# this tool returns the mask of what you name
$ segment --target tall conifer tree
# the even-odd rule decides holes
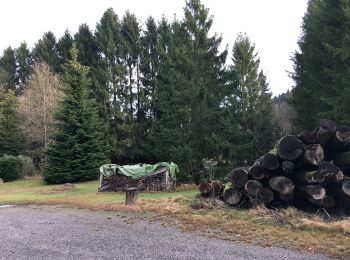
[[[56,116],[57,124],[57,131],[53,136],[53,143],[49,147],[47,152],[48,158],[48,164],[44,172],[44,180],[49,183],[58,183],[82,181],[96,179],[98,176],[98,167],[109,161],[107,158],[107,152],[101,127],[102,123],[98,116],[98,107],[95,100],[90,97],[91,85],[91,81],[88,77],[88,68],[79,63],[77,50],[74,45],[71,53],[72,59],[64,67],[64,80],[66,85],[65,96],[59,111]]]

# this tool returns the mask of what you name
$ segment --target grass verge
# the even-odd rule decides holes
[[[181,186],[174,192],[163,192],[139,193],[138,204],[132,207],[124,205],[125,193],[97,193],[97,181],[88,182],[71,185],[45,185],[39,177],[25,180],[17,181],[0,185],[0,204],[25,204],[48,205],[61,205],[98,210],[138,212],[154,212],[152,220],[160,220],[165,225],[179,225],[182,230],[199,232],[208,236],[222,239],[247,243],[253,243],[265,247],[275,246],[292,249],[324,254],[337,258],[347,258],[350,254],[350,218],[344,218],[331,221],[327,221],[316,215],[304,213],[293,208],[277,210],[272,210],[262,207],[250,210],[241,210],[223,207],[214,207],[210,209],[193,210],[190,205],[195,198],[198,190],[193,186]]]

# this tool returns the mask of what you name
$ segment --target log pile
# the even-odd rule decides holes
[[[131,187],[137,187],[141,191],[170,191],[175,189],[176,182],[175,179],[170,176],[169,171],[166,167],[159,169],[151,174],[143,178],[136,180],[131,179],[131,178],[121,174],[117,174],[110,177],[110,178],[106,179],[102,177],[100,180],[100,185],[99,192],[113,192],[124,191]]]
[[[345,127],[337,127],[336,123],[327,119],[321,119],[314,131],[304,131],[298,135],[288,135],[281,138],[272,150],[259,158],[249,167],[243,167],[232,170],[227,177],[228,184],[223,185],[217,181],[209,183],[203,183],[199,184],[199,190],[203,196],[218,196],[229,205],[237,207],[250,207],[260,204],[275,206],[293,205],[299,207],[316,208],[325,208],[339,212],[350,211],[350,129]]]

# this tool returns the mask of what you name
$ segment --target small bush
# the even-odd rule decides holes
[[[34,174],[35,172],[33,164],[31,159],[28,157],[20,155],[18,156],[5,155],[2,157],[0,157],[0,177],[4,182],[12,181],[23,178],[26,176],[30,176]]]

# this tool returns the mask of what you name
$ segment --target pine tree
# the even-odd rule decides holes
[[[33,57],[35,62],[37,63],[41,62],[45,62],[57,73],[61,72],[60,64],[59,59],[57,48],[57,44],[55,35],[51,32],[50,31],[45,33],[44,33],[43,37],[36,44],[35,42],[35,46],[33,50]]]
[[[294,122],[298,130],[305,129],[312,129],[321,117],[327,117],[343,124],[349,124],[350,120],[348,106],[349,81],[347,76],[349,71],[348,46],[350,16],[349,15],[349,5],[348,1],[336,0],[310,0],[307,11],[304,17],[302,28],[302,34],[298,43],[300,50],[294,54],[294,73],[291,75],[295,82],[292,103],[296,113]]]
[[[60,72],[62,69],[62,65],[66,63],[69,60],[71,60],[70,51],[72,47],[73,43],[73,39],[68,29],[66,29],[63,36],[59,39],[56,45],[57,53],[59,62],[58,60],[58,62],[60,67]]]
[[[111,153],[112,162],[119,162],[123,154],[124,154],[121,143],[122,130],[120,126],[123,122],[122,117],[121,104],[125,103],[124,92],[124,76],[123,65],[121,59],[120,26],[120,22],[118,17],[115,13],[112,8],[109,8],[103,15],[96,27],[95,37],[96,37],[100,54],[102,58],[100,66],[103,70],[99,72],[105,79],[105,85],[108,89],[108,97],[106,101],[106,109],[109,122],[108,125],[108,129],[107,140]]]
[[[3,54],[0,59],[0,84],[2,84],[3,85],[5,89],[10,89],[14,91],[16,90],[17,76],[17,68],[16,61],[15,52],[10,46],[4,50]]]
[[[17,65],[17,84],[16,93],[20,95],[23,91],[24,87],[32,72],[32,69],[33,63],[31,54],[25,42],[22,42],[19,47],[15,50],[15,54]]]
[[[25,144],[23,135],[19,127],[19,117],[17,111],[18,103],[15,94],[12,90],[9,90],[4,96],[2,100],[0,100],[0,156],[7,155],[12,155],[16,156],[24,153],[25,149]]]
[[[256,158],[271,147],[274,135],[271,93],[269,91],[266,77],[260,69],[260,61],[253,45],[247,36],[239,34],[232,51],[232,60],[233,64],[228,73],[228,83],[223,104],[226,111],[225,127],[227,130],[226,136],[228,139],[228,153],[231,157],[227,159],[233,161],[233,164],[240,165],[250,163]]]
[[[98,107],[94,99],[89,98],[90,94],[91,81],[88,77],[88,68],[77,62],[78,54],[74,45],[71,53],[72,59],[64,67],[64,80],[66,84],[65,97],[56,116],[57,124],[57,131],[53,136],[53,143],[49,147],[47,152],[48,158],[48,164],[44,172],[44,180],[48,183],[52,183],[75,182],[96,179],[98,175],[98,167],[107,162],[108,162],[106,148],[104,144],[103,132],[101,132],[101,122],[98,116]]]

